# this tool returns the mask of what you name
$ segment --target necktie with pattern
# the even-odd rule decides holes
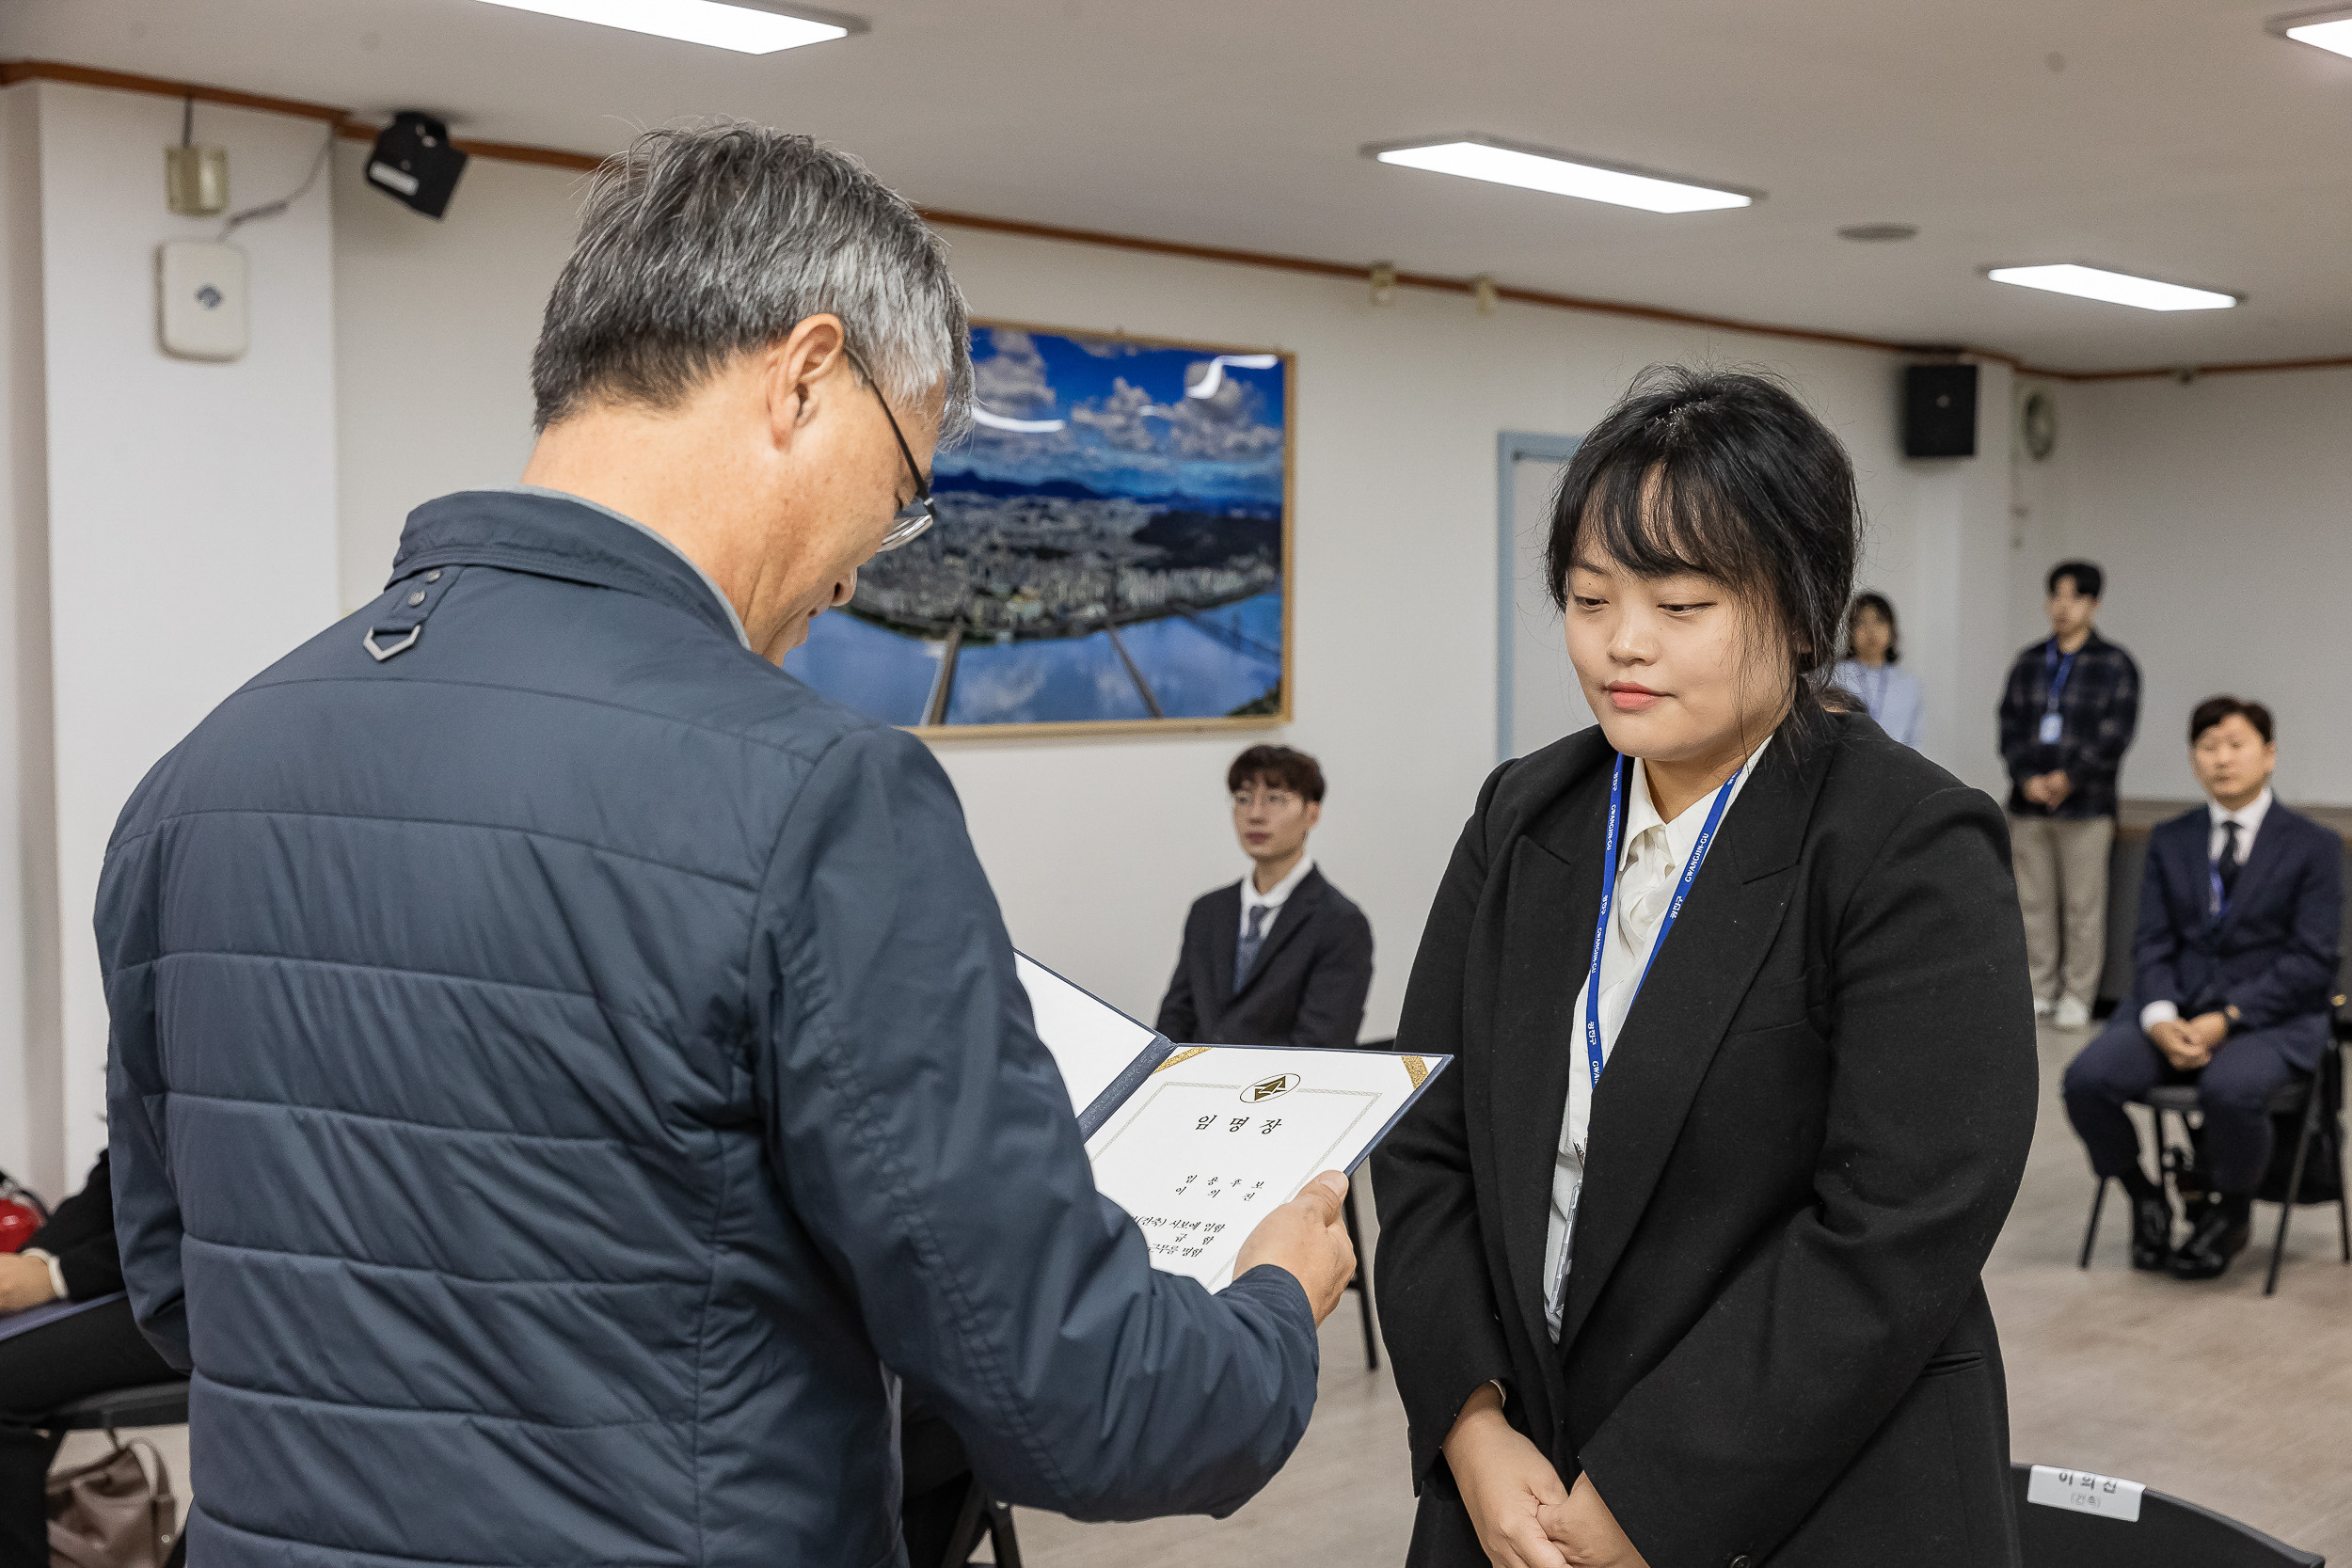
[[[1248,912],[1245,928],[1237,942],[1233,987],[1237,992],[1247,980],[1263,944],[1266,921],[1273,911],[1270,906],[1255,905]]]
[[[2225,818],[2221,825],[2226,839],[2216,866],[2225,902],[2232,893],[2242,868],[2239,834],[2242,825],[2233,818]]]

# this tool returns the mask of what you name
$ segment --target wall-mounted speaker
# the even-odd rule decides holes
[[[1907,458],[1973,457],[1977,452],[1978,367],[1972,364],[1928,364],[1907,366],[1904,374],[1903,440]]]
[[[437,220],[442,217],[469,155],[450,145],[447,127],[443,120],[420,111],[403,109],[376,137],[363,172],[366,181],[416,211]]]

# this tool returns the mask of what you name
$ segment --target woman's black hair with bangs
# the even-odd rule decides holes
[[[1766,633],[1783,652],[1792,737],[1803,737],[1821,728],[1819,678],[1835,657],[1860,546],[1860,510],[1851,460],[1836,437],[1778,380],[1753,372],[1653,366],[1637,376],[1627,393],[1581,443],[1565,471],[1553,508],[1546,558],[1553,603],[1565,610],[1567,574],[1586,544],[1644,578],[1692,573],[1714,579],[1759,611]]]

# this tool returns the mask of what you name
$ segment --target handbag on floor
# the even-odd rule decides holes
[[[151,1445],[136,1440],[88,1465],[51,1474],[47,1481],[48,1530],[52,1568],[165,1568],[177,1532],[176,1502],[167,1467]]]

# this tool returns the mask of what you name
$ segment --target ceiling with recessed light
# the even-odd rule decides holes
[[[2352,355],[2352,62],[2264,30],[2293,0],[1491,0],[1477,6],[1399,0],[838,0],[871,30],[836,41],[754,57],[463,0],[8,0],[0,8],[0,57],[54,59],[386,112],[409,105],[444,113],[459,135],[609,152],[637,127],[685,115],[735,114],[813,133],[855,150],[918,203],[995,216],[1460,276],[1487,273],[1508,285],[1920,343],[1970,343],[2067,371]],[[1467,132],[1767,195],[1744,209],[1661,215],[1377,163],[1361,148]],[[2244,295],[2239,309],[2157,313],[1989,282],[1986,268],[2075,262]],[[1916,225],[1915,239],[1857,244],[1836,230],[1860,224]]]

